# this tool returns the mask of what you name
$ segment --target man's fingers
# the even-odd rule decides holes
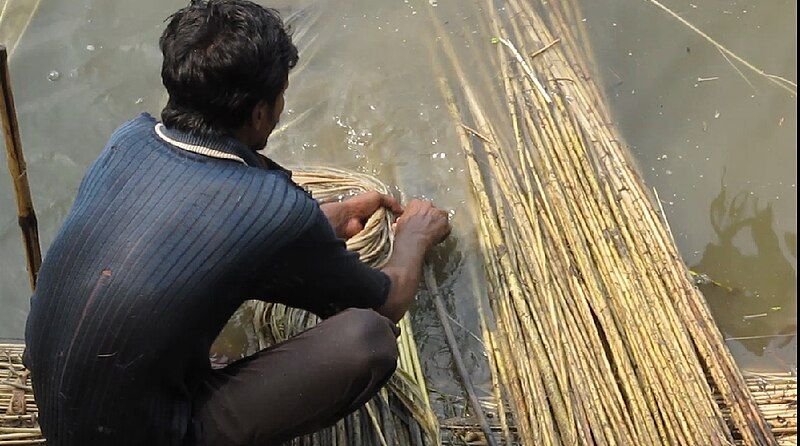
[[[364,226],[359,219],[353,218],[348,221],[345,228],[345,233],[348,239],[349,238],[354,236],[364,229]]]
[[[413,206],[417,209],[422,210],[427,210],[431,208],[432,207],[432,203],[427,200],[415,199],[409,204],[409,207]]]
[[[387,194],[381,194],[380,197],[381,202],[381,206],[389,209],[396,217],[402,214],[404,210],[403,206],[393,197]]]

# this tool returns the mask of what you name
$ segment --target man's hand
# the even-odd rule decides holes
[[[451,228],[446,211],[437,208],[429,201],[415,199],[409,203],[401,216],[395,222],[395,238],[397,244],[414,244],[421,243],[425,251],[431,247],[441,242],[449,235]]]
[[[403,317],[412,302],[420,280],[425,255],[428,250],[445,239],[449,234],[451,229],[446,212],[437,208],[429,201],[413,200],[404,208],[393,197],[375,192],[367,192],[338,203],[327,203],[320,206],[339,237],[347,239],[355,235],[363,229],[367,219],[381,207],[386,208],[398,217],[394,225],[395,233],[394,252],[382,270],[390,277],[391,287],[386,301],[377,311],[396,323]]]
[[[398,201],[389,195],[379,193],[375,191],[370,191],[352,197],[342,202],[322,204],[321,208],[334,229],[338,237],[349,239],[362,230],[369,217],[382,207],[387,208],[397,217],[405,211]]]
[[[431,202],[419,200],[413,200],[406,207],[403,213],[397,220],[395,224],[395,241],[393,254],[382,270],[390,277],[391,285],[389,295],[384,305],[379,308],[378,312],[393,321],[398,322],[410,307],[420,281],[425,254],[432,247],[444,240],[449,234],[451,229],[446,212],[435,207]]]

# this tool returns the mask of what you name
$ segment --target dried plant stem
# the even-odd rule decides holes
[[[18,214],[18,221],[21,229],[27,264],[31,289],[35,289],[37,274],[42,261],[39,240],[37,219],[34,211],[27,174],[27,170],[22,148],[8,65],[8,54],[5,46],[0,45],[0,92],[2,96],[0,103],[0,115],[2,119],[9,171],[13,182]]]

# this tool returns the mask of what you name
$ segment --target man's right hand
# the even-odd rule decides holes
[[[444,240],[451,231],[447,213],[437,208],[430,201],[412,200],[407,205],[395,224],[395,241],[393,253],[382,271],[390,277],[391,287],[386,302],[377,311],[396,323],[403,317],[413,300],[421,278],[425,254],[432,247]]]
[[[437,208],[429,201],[415,199],[407,204],[403,213],[395,222],[395,239],[397,244],[411,243],[412,244],[421,243],[426,251],[433,246],[441,242],[449,235],[451,228],[446,211]]]

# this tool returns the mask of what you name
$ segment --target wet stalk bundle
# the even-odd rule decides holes
[[[494,390],[500,406],[508,398],[520,441],[527,445],[657,445],[723,445],[738,441],[750,445],[776,445],[772,431],[728,350],[704,300],[692,282],[656,204],[637,173],[589,69],[591,58],[577,7],[572,1],[486,1],[484,10],[495,48],[485,59],[466,70],[434,8],[430,9],[443,53],[433,55],[432,64],[440,70],[439,82],[465,152],[474,196],[493,324],[483,331],[491,365],[500,385]],[[500,77],[498,95],[481,101],[477,86],[494,83]],[[454,89],[445,78],[460,79]]]
[[[44,443],[38,424],[37,418],[38,410],[34,401],[29,373],[22,364],[23,344],[5,344],[0,341],[0,445],[31,445]]]

